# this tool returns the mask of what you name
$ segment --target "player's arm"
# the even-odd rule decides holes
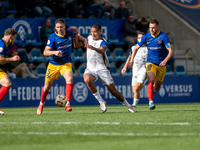
[[[172,47],[168,47],[170,48],[167,48],[169,52],[167,56],[159,65],[160,66],[165,66],[166,65],[168,60],[173,56],[174,52]]]
[[[132,53],[131,58],[129,64],[128,63],[129,68],[132,68],[133,64],[133,60],[137,52],[140,47],[138,44],[137,44],[133,50]]]
[[[90,45],[87,45],[87,49],[88,48],[92,50],[96,50],[95,51],[101,54],[105,54],[106,48],[103,46],[99,47],[101,48],[96,48]]]
[[[0,64],[4,64],[8,63],[12,61],[20,61],[20,57],[18,55],[8,58],[6,58],[2,55],[0,55]]]
[[[82,47],[82,46],[86,47],[88,42],[86,38],[85,38],[79,34],[78,35],[78,41],[79,39],[78,47]]]
[[[128,57],[124,66],[121,71],[122,75],[123,74],[127,71],[126,70],[131,58],[131,55],[128,56],[130,57]]]
[[[62,51],[56,50],[51,51],[53,50],[51,50],[52,48],[48,46],[46,46],[43,53],[44,56],[49,56],[54,55],[60,57],[62,56]]]

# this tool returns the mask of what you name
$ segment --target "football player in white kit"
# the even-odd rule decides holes
[[[104,85],[105,85],[112,95],[124,105],[128,108],[128,111],[132,113],[136,112],[136,111],[126,100],[121,93],[116,90],[115,86],[114,81],[110,72],[108,69],[109,67],[109,62],[106,55],[106,50],[108,46],[108,45],[107,41],[101,36],[102,29],[101,31],[101,26],[97,24],[96,24],[92,26],[91,31],[91,35],[88,36],[87,40],[87,65],[86,69],[84,73],[84,80],[87,86],[94,96],[99,102],[100,103],[100,107],[103,113],[107,110],[106,106],[107,102],[103,100],[101,96],[97,90],[93,82],[94,82],[99,79],[101,80]]]
[[[140,96],[140,91],[143,87],[144,82],[146,78],[146,63],[148,50],[146,46],[143,45],[138,51],[135,57],[133,62],[132,77],[132,90],[134,94],[134,98],[132,106],[134,107],[132,108],[137,108],[137,106]],[[132,49],[133,50],[135,46],[132,46],[130,50],[130,54],[121,72],[123,74],[125,73],[128,65],[129,64],[132,53]],[[144,34],[145,33],[141,32],[139,33],[138,34],[137,41],[140,41],[142,37]]]

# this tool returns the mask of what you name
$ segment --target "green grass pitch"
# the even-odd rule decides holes
[[[45,107],[42,115],[36,115],[36,107],[24,108],[2,108],[6,115],[0,116],[0,150],[71,150],[129,150],[127,149],[136,150],[200,150],[200,103],[189,103],[187,104],[157,104],[155,110],[151,111],[149,110],[148,105],[138,105],[137,113],[129,113],[125,106],[119,105],[112,106],[108,104],[106,113],[102,113],[99,106],[72,106],[73,110],[72,112],[65,112],[63,107]]]

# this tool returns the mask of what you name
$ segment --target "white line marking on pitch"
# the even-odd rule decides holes
[[[68,132],[70,133],[64,132],[0,132],[0,135],[6,134],[6,135],[10,134],[11,135],[74,135],[91,136],[164,136],[162,137],[169,136],[200,136],[200,133],[108,133],[104,132],[100,133],[94,132]]]
[[[31,124],[35,125],[50,124],[95,124],[110,125],[119,125],[124,123],[116,122],[0,122],[0,124]],[[176,126],[180,125],[178,126],[187,125],[191,125],[193,124],[192,123],[184,122],[180,122],[168,123],[164,123],[148,122],[129,122],[131,123],[126,123],[124,124],[135,125],[178,125]],[[195,123],[192,125],[199,125],[200,125],[200,123]]]

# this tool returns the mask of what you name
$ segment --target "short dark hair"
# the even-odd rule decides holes
[[[15,30],[11,28],[7,28],[4,32],[4,36],[9,35],[16,35],[17,34],[16,30]]]
[[[154,24],[159,25],[159,21],[156,19],[154,19],[149,22],[152,24]]]
[[[58,18],[55,22],[55,24],[60,23],[61,23],[65,24],[65,20],[62,18]]]
[[[145,35],[145,33],[143,32],[138,32],[137,36],[138,35],[140,34]]]
[[[98,30],[101,30],[101,26],[99,24],[95,24],[91,27],[96,29]]]

